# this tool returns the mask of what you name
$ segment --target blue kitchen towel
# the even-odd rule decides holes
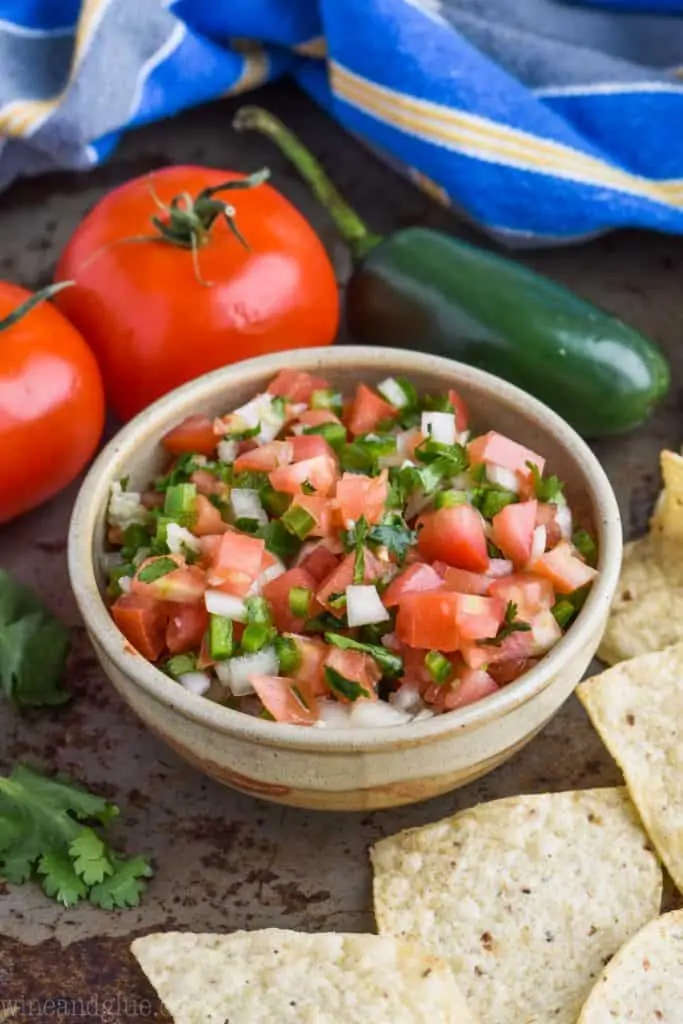
[[[414,0],[0,0],[0,188],[19,176],[59,169],[86,169],[107,158],[127,128],[169,116],[194,104],[243,91],[289,73],[340,122],[416,179],[426,189],[510,244],[548,244],[581,238],[611,228],[634,225],[683,234],[683,0]]]

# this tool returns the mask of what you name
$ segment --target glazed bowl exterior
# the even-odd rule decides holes
[[[548,721],[571,694],[597,649],[620,571],[622,536],[618,507],[611,486],[591,450],[562,419],[527,394],[489,374],[446,359],[405,351],[344,346],[282,353],[253,359],[206,375],[165,396],[125,426],[98,456],[81,488],[70,525],[69,570],[74,593],[100,663],[117,690],[148,727],[189,763],[235,789],[287,805],[326,810],[367,810],[418,802],[454,789],[494,769],[524,746]],[[523,677],[474,705],[409,726],[366,729],[305,728],[253,718],[186,691],[136,652],[117,629],[105,605],[102,556],[106,549],[105,516],[111,482],[128,475],[133,489],[143,489],[165,463],[159,440],[171,427],[191,413],[223,414],[258,392],[283,367],[318,373],[348,394],[360,380],[373,384],[390,375],[410,377],[422,394],[457,388],[469,405],[475,430],[498,429],[547,457],[547,469],[565,481],[567,497],[580,523],[592,527],[598,538],[600,574],[578,618],[558,645]]]

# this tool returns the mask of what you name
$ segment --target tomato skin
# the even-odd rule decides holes
[[[396,621],[396,632],[400,640],[410,647],[428,650],[435,649],[445,652],[454,652],[460,648],[460,636],[456,626],[457,594],[441,590],[409,593],[401,600]]]
[[[339,564],[340,558],[323,542],[319,542],[302,554],[301,559],[296,564],[308,572],[318,584],[325,580]]]
[[[366,385],[359,384],[355,396],[344,419],[349,432],[355,436],[367,433],[375,429],[378,423],[384,420],[396,418],[397,410]]]
[[[196,565],[182,565],[181,560],[174,556],[170,556],[178,563],[178,568],[150,583],[144,582],[138,578],[141,571],[158,559],[154,558],[146,559],[141,565],[132,581],[131,590],[133,594],[154,599],[160,602],[168,602],[174,604],[203,604],[206,587],[206,577],[204,571]]]
[[[495,637],[502,623],[505,612],[505,603],[499,598],[455,593],[455,623],[460,637],[463,641],[488,639]]]
[[[295,725],[311,726],[319,717],[317,706],[304,683],[287,677],[255,675],[250,678],[254,689],[264,706],[273,716],[275,720]],[[305,703],[298,699],[294,688],[298,689]]]
[[[111,608],[113,618],[118,628],[137,651],[147,659],[157,661],[165,646],[166,615],[163,604],[147,596],[133,593],[119,596]]]
[[[593,581],[598,574],[596,570],[589,566],[576,556],[572,547],[568,542],[562,541],[553,549],[547,552],[530,568],[535,572],[549,579],[557,592],[563,594],[567,594]]]
[[[325,696],[328,692],[324,679],[324,662],[330,648],[323,640],[313,637],[288,632],[285,636],[293,641],[300,657],[300,663],[293,675],[295,679],[305,681],[314,696]]]
[[[333,489],[338,475],[338,467],[335,459],[327,455],[319,455],[312,458],[306,459],[289,466],[281,466],[269,473],[269,478],[271,485],[275,490],[294,495],[302,494],[304,483],[309,483],[313,488],[315,492],[324,496],[329,495]]]
[[[328,345],[334,340],[339,320],[339,296],[333,268],[317,235],[296,208],[270,185],[217,195],[236,207],[236,221],[250,248],[244,249],[221,217],[216,220],[198,254],[200,273],[210,288],[197,281],[190,251],[158,239],[127,244],[121,240],[154,233],[149,218],[159,214],[150,185],[165,204],[184,191],[195,197],[202,189],[245,177],[235,172],[192,166],[173,166],[133,179],[106,195],[82,221],[61,256],[56,270],[56,280],[75,279],[77,286],[60,293],[59,308],[83,334],[100,362],[110,403],[124,421],[173,388],[208,371],[246,358],[286,349]]]
[[[195,500],[195,517],[191,531],[199,537],[224,533],[231,531],[231,527],[223,521],[219,511],[204,494],[199,493]]]
[[[267,388],[268,393],[288,399],[292,404],[308,403],[314,390],[325,390],[330,386],[326,380],[303,371],[299,371],[291,369],[285,369],[280,371]]]
[[[288,437],[285,443],[291,444],[293,453],[292,461],[297,462],[311,459],[321,455],[329,456],[331,458],[335,458],[333,450],[326,440],[320,435],[307,435],[305,434]]]
[[[203,604],[191,604],[187,605],[178,605],[170,609],[165,640],[167,648],[172,655],[195,649],[202,645],[203,638],[209,622],[208,612]]]
[[[207,456],[213,455],[219,440],[213,429],[213,421],[206,416],[199,414],[187,417],[170,431],[162,439],[162,445],[169,452],[176,455],[187,453],[198,453]]]
[[[482,463],[500,466],[514,472],[523,480],[529,480],[532,475],[527,462],[537,465],[538,471],[542,475],[546,459],[515,441],[494,431],[488,433],[474,439],[468,446],[468,452],[472,465],[477,465]]]
[[[454,410],[457,431],[462,432],[467,429],[469,422],[469,413],[468,408],[463,398],[454,389],[450,389],[448,393],[448,398]]]
[[[94,357],[83,338],[50,302],[43,302],[10,327],[0,333],[0,523],[6,522],[48,500],[69,484],[85,466],[97,447],[104,426],[104,398],[101,377]],[[9,283],[0,281],[0,321],[30,297],[29,291]]]
[[[499,688],[498,684],[494,681],[488,673],[482,670],[465,669],[459,674],[459,678],[449,687],[445,688],[442,707],[448,711],[474,703],[496,692]]]
[[[555,596],[552,584],[547,578],[533,573],[520,572],[492,581],[490,588],[490,594],[499,598],[505,603],[513,602],[517,609],[517,618],[529,623],[538,612],[551,608],[555,602]]]
[[[389,490],[388,479],[388,472],[385,468],[379,476],[372,478],[362,475],[345,472],[337,482],[335,496],[335,502],[340,514],[342,523],[351,520],[355,522],[363,515],[369,524],[373,525],[379,522],[384,512]]]
[[[394,578],[383,595],[383,604],[388,608],[398,605],[408,593],[429,591],[445,589],[444,581],[435,569],[423,563],[414,563]]]
[[[516,567],[524,567],[527,563],[531,554],[537,513],[537,500],[517,503],[506,506],[492,519],[492,537],[494,544],[501,549],[504,555],[512,561]]]
[[[449,566],[444,564],[444,570],[442,574],[444,582],[449,589],[461,594],[466,594],[484,596],[489,593],[492,581],[488,576]]]
[[[224,534],[216,551],[209,575],[209,582],[211,586],[217,585],[236,596],[245,597],[253,581],[262,570],[265,547],[265,541],[230,530]]]
[[[377,700],[376,686],[380,679],[381,673],[374,659],[366,653],[350,650],[344,650],[329,646],[325,660],[325,666],[332,668],[347,679],[357,683],[367,691],[364,699]],[[342,703],[348,703],[347,699],[329,687],[328,688]]]
[[[294,449],[290,440],[284,441],[273,441],[254,448],[238,456],[234,463],[235,472],[240,473],[245,471],[270,472],[281,466],[289,465],[294,459]]]
[[[417,522],[418,536],[417,546],[424,560],[428,562],[443,561],[455,567],[478,573],[486,572],[489,561],[483,524],[480,514],[469,505],[461,505],[451,508],[445,508],[424,514]]]

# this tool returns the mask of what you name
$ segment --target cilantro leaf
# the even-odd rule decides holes
[[[528,623],[517,619],[517,605],[511,601],[507,604],[503,622],[495,637],[491,638],[483,639],[477,642],[479,646],[500,646],[505,639],[516,632],[529,632],[532,626]]]
[[[534,488],[535,495],[538,500],[543,502],[557,504],[564,504],[565,500],[563,492],[563,484],[556,475],[544,478],[540,472],[537,465],[529,460],[526,464],[530,471]]]
[[[326,666],[324,671],[327,682],[331,689],[338,693],[352,702],[361,697],[370,697],[370,693],[357,682],[353,680],[349,680],[336,670],[330,666]]]
[[[21,884],[39,876],[46,894],[69,906],[86,897],[102,906],[134,905],[139,899],[142,884],[135,881],[137,877],[151,874],[151,869],[141,857],[126,863],[114,853],[95,827],[106,826],[118,813],[118,809],[102,798],[88,792],[64,777],[47,778],[20,764],[8,777],[0,777],[0,876],[15,884]]]
[[[59,686],[65,666],[70,644],[69,631],[45,606],[31,589],[16,581],[5,570],[0,570],[0,686],[12,704],[19,708],[61,705],[71,696]]]
[[[374,545],[386,547],[390,553],[394,555],[400,564],[404,561],[410,547],[417,542],[417,532],[409,528],[400,513],[387,513],[379,524],[373,527],[368,534],[368,542]]]
[[[142,880],[150,877],[153,873],[151,868],[144,858],[138,856],[128,860],[113,858],[113,873],[101,882],[93,886],[89,894],[89,901],[106,910],[119,909],[138,906],[142,895],[146,888],[146,882]]]
[[[389,678],[394,678],[403,675],[403,659],[398,655],[388,650],[384,646],[361,642],[337,633],[329,632],[324,634],[325,641],[342,650],[353,650],[368,654],[374,658],[383,675]]]

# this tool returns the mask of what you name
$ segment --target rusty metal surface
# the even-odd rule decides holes
[[[69,593],[64,542],[76,485],[46,507],[0,530],[0,564],[34,586],[75,631],[75,648],[68,680],[76,699],[60,712],[17,717],[4,706],[0,710],[0,771],[20,757],[71,774],[118,803],[123,811],[113,836],[126,850],[150,854],[157,872],[140,908],[111,914],[87,905],[65,910],[45,897],[37,886],[0,887],[0,1021],[9,1013],[7,1001],[17,1000],[12,1019],[128,1022],[142,1018],[162,1019],[158,1002],[127,951],[131,937],[151,929],[175,927],[202,930],[271,926],[359,931],[372,928],[367,844],[398,829],[428,822],[479,801],[517,793],[619,783],[619,774],[575,699],[513,761],[463,790],[416,807],[364,815],[336,815],[284,809],[231,792],[197,774],[142,728],[99,671]],[[0,199],[0,275],[34,287],[47,282],[56,256],[79,217],[111,186],[169,162],[197,162],[249,170],[268,162],[278,185],[307,213],[328,244],[343,281],[349,262],[325,219],[291,171],[263,139],[233,136],[228,126],[237,102],[228,101],[130,135],[110,163],[86,176],[58,176],[17,185]],[[679,446],[683,435],[680,388],[683,381],[683,240],[628,232],[577,248],[525,255],[523,260],[618,314],[661,343],[672,359],[676,381],[671,397],[645,429],[595,447],[615,486],[629,536],[643,529],[658,486],[657,455],[662,445]],[[418,221],[464,234],[455,220],[385,168],[291,87],[272,87],[257,97],[286,119],[319,152],[350,199],[379,230]]]

